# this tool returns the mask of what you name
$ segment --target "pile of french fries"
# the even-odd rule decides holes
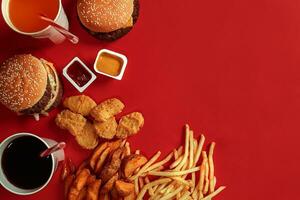
[[[161,154],[159,150],[152,158],[148,159],[141,154],[140,150],[132,151],[129,142],[122,140],[108,141],[100,144],[94,151],[90,158],[82,163],[77,170],[71,162],[67,162],[63,169],[62,178],[65,183],[65,197],[69,200],[81,200],[85,199],[92,200],[111,200],[115,199],[130,200],[140,200],[144,199],[155,200],[168,200],[174,199],[183,200],[187,199],[198,200],[210,200],[224,190],[226,186],[221,186],[216,189],[216,177],[214,171],[214,163],[213,158],[215,143],[210,144],[208,152],[203,150],[205,138],[202,134],[198,142],[194,137],[193,131],[186,124],[185,135],[185,144],[174,150],[164,158],[159,161]]]
[[[208,153],[202,149],[205,141],[205,138],[202,134],[198,142],[194,137],[193,131],[186,124],[185,139],[185,145],[173,150],[170,154],[160,161],[158,161],[161,154],[160,150],[144,165],[137,169],[134,174],[129,179],[134,182],[135,188],[135,192],[137,194],[137,200],[141,200],[147,197],[151,200],[159,200],[176,199],[183,200],[187,199],[200,200],[210,200],[224,190],[226,186],[221,186],[215,190],[217,180],[214,171],[214,165],[213,156],[215,145],[214,141],[211,143]],[[139,154],[139,149],[134,153]]]

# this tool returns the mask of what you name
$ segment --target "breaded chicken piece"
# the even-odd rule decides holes
[[[64,106],[69,109],[73,112],[80,114],[84,116],[88,116],[91,110],[97,105],[94,100],[89,97],[89,96],[82,95],[79,95],[75,96],[71,96],[65,99],[63,103]]]
[[[98,137],[96,133],[95,132],[94,126],[89,122],[88,121],[81,131],[75,133],[75,138],[77,142],[82,148],[87,149],[94,149],[98,144]]]
[[[118,125],[115,119],[115,117],[113,117],[104,122],[94,122],[94,126],[96,131],[96,134],[100,137],[106,139],[112,139],[116,134],[117,127]]]
[[[98,105],[93,109],[92,110],[90,114],[96,121],[102,122],[106,121],[115,115],[120,113],[123,109],[125,106],[119,99],[113,98],[112,99],[108,99],[104,101]]]
[[[62,112],[58,114],[55,120],[56,123],[59,128],[67,130],[73,135],[75,135],[82,130],[85,125],[87,121],[82,115],[74,113],[68,110],[63,110]]]
[[[117,129],[116,137],[119,138],[125,138],[129,136],[137,133],[143,125],[144,123],[144,118],[142,114],[138,112],[134,112],[132,113],[131,113],[122,117],[119,122]]]

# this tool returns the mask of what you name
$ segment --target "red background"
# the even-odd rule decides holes
[[[117,81],[100,76],[85,93],[91,96],[98,102],[104,99],[117,96],[126,103],[125,113],[137,110],[143,112],[146,124],[140,134],[130,139],[133,148],[140,148],[146,155],[151,156],[160,148],[164,155],[182,142],[182,128],[185,123],[189,123],[197,135],[204,133],[208,141],[216,141],[215,161],[216,165],[217,185],[227,185],[227,189],[215,199],[298,199],[299,157],[298,143],[299,138],[300,90],[300,2],[295,0],[223,0],[207,1],[191,0],[187,1],[177,0],[147,1],[141,0],[141,12],[139,20],[132,32],[125,37],[113,43],[106,43],[96,40],[82,29],[77,20],[74,0],[64,0],[63,4],[70,21],[71,31],[78,35],[81,40],[77,46],[67,42],[56,46],[45,40],[37,40],[15,33],[7,27],[1,18],[0,23],[1,30],[0,61],[17,53],[29,53],[53,61],[59,72],[74,56],[78,56],[91,68],[98,50],[105,48],[111,49],[125,54],[129,61],[123,80]],[[16,132],[26,131],[69,143],[65,153],[77,164],[91,153],[81,149],[75,142],[72,136],[56,128],[53,121],[57,110],[52,112],[49,118],[43,118],[38,122],[26,117],[18,117],[0,106],[0,140]],[[28,200],[43,199],[63,199],[62,183],[56,173],[49,186],[39,193],[31,196],[22,197],[11,194],[0,187],[0,200],[20,199]],[[66,96],[78,94],[76,90],[64,79]]]

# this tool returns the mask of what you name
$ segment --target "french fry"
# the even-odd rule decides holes
[[[158,159],[161,154],[161,153],[159,150],[146,164],[142,167],[141,168],[138,172],[138,173],[131,177],[130,176],[130,180],[133,180],[137,178],[142,174],[144,173],[146,169],[150,166]]]
[[[130,195],[126,196],[125,196],[123,200],[136,200],[136,196],[135,192],[132,192]]]
[[[190,136],[189,131],[189,127],[190,126],[186,125],[185,141],[185,148],[184,155],[182,160],[175,169],[177,170],[181,169],[184,165],[188,158],[189,152],[189,134]]]
[[[126,152],[125,150],[125,155],[128,156],[131,154],[130,145],[127,141],[125,144]]]
[[[182,145],[177,149],[178,155],[179,156],[181,156],[183,153],[183,146]]]
[[[110,147],[111,151],[112,152],[121,147],[125,147],[124,146],[125,144],[122,146],[123,142],[127,143],[126,142],[126,140],[123,140],[123,141],[120,139],[113,141],[108,143],[108,147]]]
[[[216,186],[216,184],[217,180],[215,175],[214,178],[214,182],[213,180],[214,184],[214,189]]]
[[[92,155],[90,159],[90,162],[89,163],[91,168],[94,169],[97,162],[98,158],[107,147],[108,143],[106,142],[101,144],[95,149],[95,150]]]
[[[180,162],[181,164],[181,160],[182,161],[184,156],[182,154],[181,157],[180,155],[178,159],[177,157],[177,161],[176,159],[170,166],[170,169],[172,169],[177,167]]]
[[[111,177],[102,187],[100,191],[100,194],[105,194],[109,192],[110,192],[113,187],[115,183],[118,179],[118,173],[117,173]]]
[[[174,160],[177,160],[178,158],[178,153],[177,149],[175,149],[173,150]]]
[[[153,187],[154,192],[154,196],[158,194],[161,190],[167,186],[167,183],[165,183],[163,184],[157,185]]]
[[[190,189],[191,193],[194,191],[196,183],[196,175],[194,171],[191,175],[192,185]]]
[[[175,177],[171,177],[172,179],[179,183],[190,187],[191,185],[192,184],[188,181],[180,177],[176,176]]]
[[[209,170],[209,179],[210,183],[209,188],[210,193],[214,192],[214,169],[213,154],[215,146],[215,144],[213,141],[212,144],[211,143],[208,156]]]
[[[135,154],[139,155],[140,154],[140,150],[136,150],[135,153]]]
[[[109,152],[110,154],[110,149],[108,146],[102,153],[99,158],[97,162],[95,168],[94,166],[94,171],[98,174],[100,174],[101,169],[104,164],[106,159],[107,159]]]
[[[70,175],[67,176],[64,180],[64,194],[65,198],[67,198],[70,188],[75,178],[75,176],[70,174]]]
[[[224,186],[222,186],[220,187],[212,193],[208,195],[204,198],[201,200],[209,200],[216,196],[217,195],[227,187]]]
[[[152,187],[150,188],[149,189],[149,195],[152,196],[154,195],[154,191]],[[151,183],[150,182],[150,181],[148,177],[145,177],[145,184]]]
[[[90,174],[90,171],[87,169],[82,169],[78,175],[75,178],[72,184],[72,185],[69,190],[68,197],[67,199],[69,200],[73,200],[77,199],[78,196],[82,188],[83,189],[85,187],[87,180]]]
[[[191,197],[196,200],[198,199],[198,192],[195,188],[193,192],[191,192]]]
[[[193,167],[194,163],[194,141],[193,132],[191,129],[189,132],[190,136],[189,134],[189,143],[190,141],[189,148],[190,146],[189,153],[189,166],[188,164],[189,169]]]
[[[109,194],[108,193],[103,195],[101,194],[100,193],[98,200],[110,200]]]
[[[173,156],[173,152],[170,153],[170,154],[165,157],[165,159],[161,160],[161,161],[154,164],[147,168],[144,172],[152,171],[153,170],[161,166],[162,166],[171,160]]]
[[[144,182],[142,177],[139,177],[138,179],[139,183],[139,187],[140,189],[144,187]]]
[[[101,185],[101,181],[102,180],[98,179],[96,180],[92,183],[88,185],[87,191],[86,200],[97,200],[98,198],[99,190]]]
[[[197,163],[199,160],[202,150],[205,140],[205,139],[204,135],[201,135],[198,146],[197,151],[195,156],[194,165],[195,167],[197,164]]]
[[[139,190],[140,192],[139,187],[139,183],[138,178],[136,179],[134,179],[135,193],[138,194],[139,194]]]
[[[84,160],[79,166],[76,172],[76,176],[84,169],[88,166],[89,163],[88,160]]]
[[[190,197],[191,193],[188,191],[187,191],[184,193],[183,194],[179,199],[180,200],[186,200],[190,199]]]
[[[207,159],[204,154],[205,154],[203,151],[203,160],[200,168],[199,181],[199,195],[201,199],[203,196],[204,183],[205,177],[205,168],[207,161]]]
[[[116,190],[118,195],[122,197],[124,197],[128,195],[133,192],[134,192],[134,184],[125,182],[120,180],[117,180],[115,183],[114,189],[115,188]]]
[[[168,189],[166,190],[164,194],[166,194],[164,195],[168,194],[173,191],[175,186],[174,185],[170,185]]]
[[[81,189],[78,196],[76,200],[85,200],[87,195],[87,188],[85,187]]]
[[[132,154],[132,155],[127,156],[122,160],[122,164],[121,166],[122,172],[125,178],[129,178],[137,169],[146,164],[148,160],[147,159],[145,156],[136,154]],[[135,174],[138,174],[139,170],[138,172]]]
[[[138,195],[137,198],[137,200],[142,200],[147,190],[152,187],[159,184],[166,183],[170,182],[172,179],[168,178],[161,178],[163,179],[159,179],[152,182],[148,184],[146,184]]]
[[[199,171],[200,169],[200,167],[195,167],[187,170],[177,171],[164,171],[160,172],[154,171],[149,172],[149,175],[157,176],[168,177],[176,176],[180,176],[194,172]]]
[[[120,147],[125,147],[126,142],[127,142],[125,138],[124,140],[122,140]]]
[[[185,186],[181,186],[172,192],[168,194],[161,198],[159,199],[162,200],[173,199],[171,198],[177,195],[175,194],[178,194],[184,187]]]
[[[203,190],[203,195],[206,195],[209,189],[209,178],[208,173],[209,175],[209,166],[207,161],[205,164],[205,182]]]

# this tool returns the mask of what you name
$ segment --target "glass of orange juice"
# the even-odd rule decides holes
[[[67,17],[62,6],[61,0],[2,0],[2,14],[5,21],[11,29],[21,34],[27,35],[36,38],[48,38],[56,44],[63,42],[66,39],[64,35],[59,32],[51,26],[46,22],[40,18],[41,15],[45,16],[51,19],[56,23],[68,30],[69,29],[69,25]]]

